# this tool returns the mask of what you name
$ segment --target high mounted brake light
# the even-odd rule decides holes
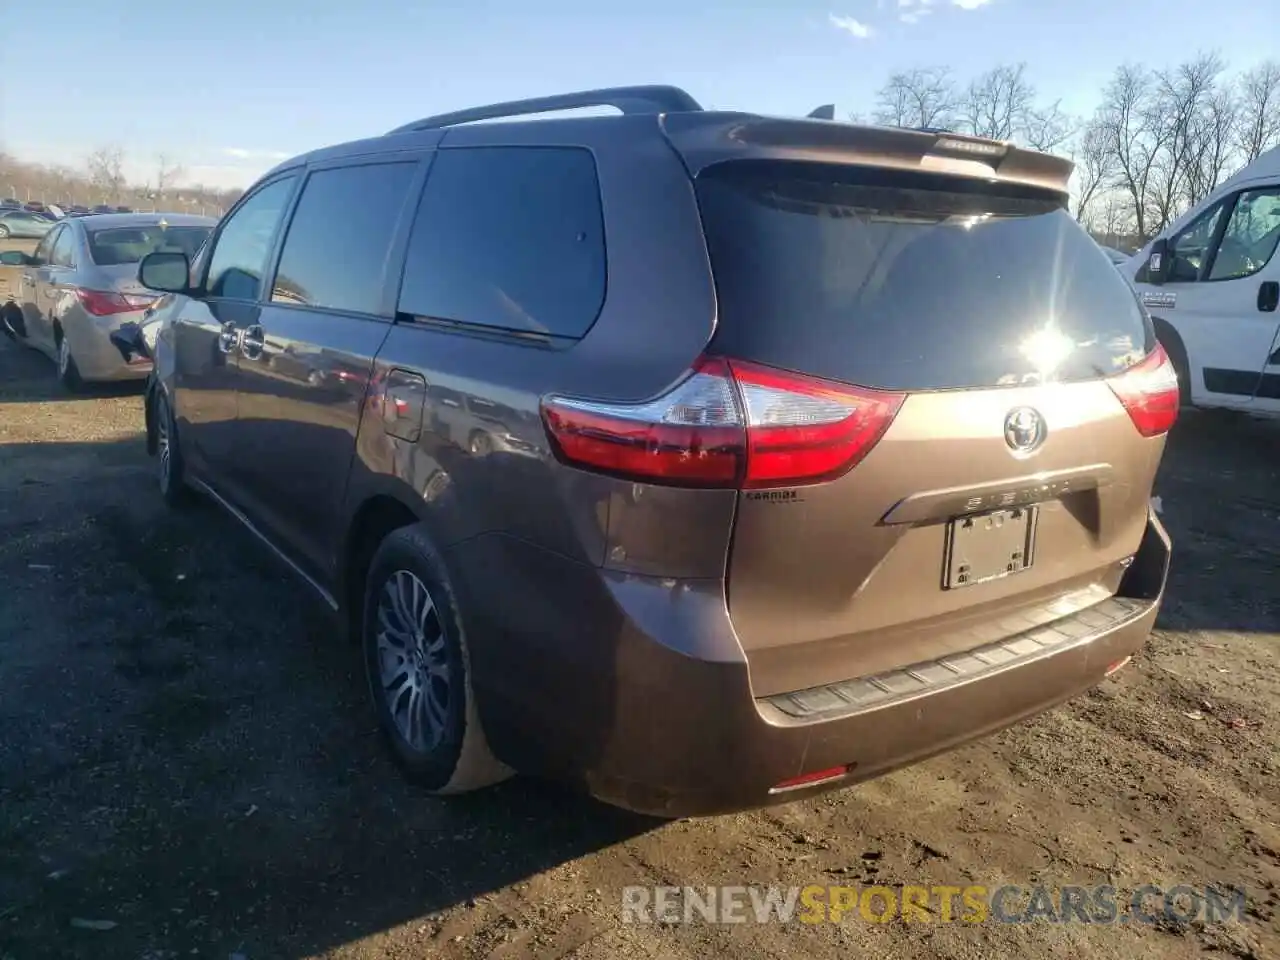
[[[685,378],[660,397],[637,403],[612,403],[549,395],[541,404],[544,423],[557,456],[572,465],[634,479],[670,485],[753,489],[813,483],[838,477],[854,467],[882,437],[905,400],[905,394],[869,390],[735,360],[703,357]]]

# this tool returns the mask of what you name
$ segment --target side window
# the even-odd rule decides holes
[[[416,162],[396,162],[329,169],[313,172],[307,180],[287,232],[271,296],[272,302],[304,305],[373,314],[381,312],[386,258],[416,170]]]
[[[594,158],[588,150],[573,148],[501,148],[440,149],[430,172],[412,232],[399,302],[399,312],[421,317],[567,337],[581,337],[594,322],[604,301],[606,264],[601,203]]]
[[[205,287],[211,297],[250,300],[258,299],[267,262],[293,188],[295,177],[287,177],[266,185],[244,202],[224,224],[215,242]]]
[[[50,263],[55,266],[71,268],[75,266],[74,259],[74,237],[72,227],[63,227],[58,230],[50,258]]]
[[[1280,186],[1244,191],[1239,194],[1211,267],[1208,280],[1231,280],[1249,276],[1263,269],[1274,255],[1280,235]]]
[[[1171,262],[1167,282],[1194,282],[1199,278],[1200,270],[1211,245],[1227,203],[1223,201],[1216,204],[1171,238],[1168,245]]]
[[[65,231],[65,227],[59,226],[45,235],[39,242],[32,255],[32,259],[35,265],[47,265],[50,261],[52,248],[59,234]]]

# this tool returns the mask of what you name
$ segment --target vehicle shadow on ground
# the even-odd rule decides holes
[[[418,919],[425,953],[453,940],[454,927],[434,924],[428,916],[519,883],[661,825],[608,807],[559,787],[521,778],[467,797],[436,799],[406,784],[387,759],[368,708],[359,651],[338,634],[329,615],[245,533],[209,503],[175,514],[159,505],[140,437],[116,442],[9,444],[0,458],[0,664],[0,942],[22,957],[224,956],[239,950],[251,958],[308,956]],[[73,928],[75,918],[114,924],[110,931]]]

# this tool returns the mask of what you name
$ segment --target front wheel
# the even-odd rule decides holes
[[[397,763],[409,779],[436,794],[466,793],[506,779],[512,772],[491,754],[482,729],[471,680],[470,659],[462,622],[440,558],[422,527],[415,525],[391,532],[376,552],[367,577],[363,612],[362,643],[371,695],[385,739]]]
[[[168,506],[176,508],[186,505],[190,498],[190,488],[186,485],[184,464],[178,438],[176,420],[166,395],[157,388],[153,408],[156,436],[157,479],[162,498]]]
[[[7,239],[10,235],[10,231],[8,227],[0,223],[0,239]]]

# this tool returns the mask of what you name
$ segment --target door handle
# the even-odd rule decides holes
[[[240,332],[237,328],[235,322],[227,322],[223,324],[218,337],[218,349],[225,354],[230,354],[236,347],[240,339]]]
[[[265,345],[265,334],[261,325],[255,324],[244,329],[240,339],[241,354],[248,359],[257,359],[263,352]]]
[[[1266,281],[1261,284],[1258,291],[1257,304],[1258,309],[1263,312],[1275,312],[1280,304],[1280,282],[1274,281]]]

